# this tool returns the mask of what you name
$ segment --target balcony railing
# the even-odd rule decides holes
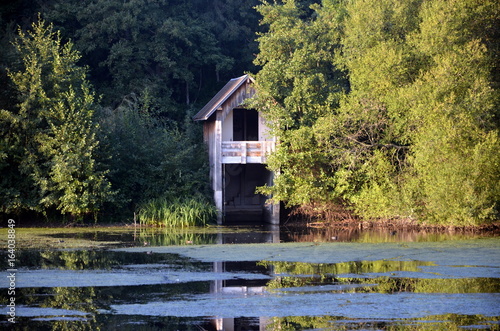
[[[222,163],[231,164],[262,163],[266,163],[268,155],[275,150],[275,142],[271,141],[222,141]]]

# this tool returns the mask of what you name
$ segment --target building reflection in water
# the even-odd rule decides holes
[[[236,280],[232,280],[216,280],[212,281],[210,291],[214,296],[241,296],[243,300],[245,296],[262,295],[266,290],[267,279],[250,280],[240,279]],[[235,233],[218,233],[217,244],[225,244],[276,243],[280,243],[280,227],[277,225],[267,225],[258,231],[253,232]],[[254,330],[262,331],[266,330],[266,326],[270,324],[270,319],[266,317],[240,318],[223,318],[215,317],[212,322],[214,327],[217,331]],[[271,267],[256,266],[256,262],[222,261],[213,263],[213,271],[217,273],[230,272],[246,272],[253,273],[258,272],[264,274],[272,274]]]

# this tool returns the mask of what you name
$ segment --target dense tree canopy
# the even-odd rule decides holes
[[[364,0],[342,1],[325,0],[306,11],[300,1],[287,0],[280,3],[264,3],[258,8],[270,30],[259,37],[260,51],[256,62],[263,67],[257,76],[260,92],[256,105],[267,112],[281,143],[271,162],[271,168],[281,171],[274,187],[261,189],[292,206],[312,205],[317,210],[332,208],[331,204],[348,206],[359,215],[370,218],[409,217],[438,223],[475,224],[498,219],[500,195],[500,161],[498,77],[498,43],[500,7],[496,1],[398,0]]]
[[[0,106],[2,110],[0,153],[2,213],[21,213],[31,210],[51,216],[61,214],[78,217],[99,212],[117,217],[122,214],[129,219],[138,205],[154,198],[179,198],[185,196],[210,196],[200,128],[189,119],[227,80],[253,68],[252,61],[256,51],[255,32],[258,27],[258,14],[253,8],[259,0],[174,1],[116,0],[77,1],[57,0],[43,1],[16,0],[0,5],[0,28],[2,32],[0,59],[0,79],[4,88],[0,93]]]

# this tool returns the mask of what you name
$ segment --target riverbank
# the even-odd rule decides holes
[[[330,228],[335,229],[358,229],[363,230],[374,229],[399,230],[429,231],[442,232],[455,232],[459,233],[464,232],[481,233],[486,232],[500,235],[500,221],[477,226],[458,226],[430,224],[409,219],[398,219],[372,220],[368,221],[353,217],[342,219],[337,218],[328,220],[322,220],[318,218],[308,217],[296,214],[281,222],[280,226],[301,226],[322,229]],[[73,222],[59,222],[37,221],[21,220],[23,221],[16,221],[16,228],[65,228],[69,229],[74,228],[122,228],[126,229],[136,227],[141,227],[140,223],[126,222],[96,222],[89,223]],[[0,225],[0,229],[8,227],[5,223]],[[147,226],[142,225],[142,227],[151,227]],[[257,223],[248,223],[254,225]]]
[[[406,230],[442,233],[488,233],[500,235],[500,220],[485,224],[464,226],[448,224],[434,224],[408,217],[401,217],[370,219],[363,219],[344,206],[336,204],[330,204],[327,206],[311,204],[306,206],[296,207],[288,210],[289,218],[282,223],[287,224],[293,224],[322,229],[327,228],[352,230],[353,229],[365,230],[370,229],[377,229],[391,231],[397,231]]]
[[[420,231],[442,233],[487,233],[500,235],[500,221],[478,226],[460,226],[444,225],[430,224],[407,219],[378,220],[372,221],[367,221],[350,218],[352,219],[338,220],[330,220],[324,221],[305,219],[295,219],[288,222],[288,224],[301,225],[314,228],[323,229],[331,228],[340,230],[357,229],[363,230],[376,229],[391,231],[398,231],[405,230]]]

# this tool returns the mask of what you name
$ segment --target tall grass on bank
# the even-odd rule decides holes
[[[142,225],[149,225],[169,227],[179,227],[202,226],[212,222],[216,216],[216,210],[214,206],[205,200],[194,197],[190,198],[176,198],[172,199],[164,198],[158,198],[147,201],[139,206],[137,215],[139,220]]]

